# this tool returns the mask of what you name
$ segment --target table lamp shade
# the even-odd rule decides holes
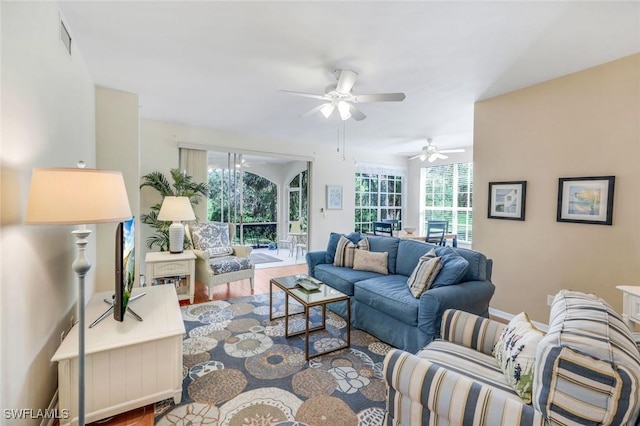
[[[191,203],[188,197],[184,196],[166,196],[163,201],[161,208],[158,215],[158,220],[163,221],[188,221],[196,219]]]
[[[65,224],[84,224],[118,222],[128,219],[132,217],[125,185],[121,172],[92,169],[72,168],[39,168],[33,170],[25,221],[28,224],[44,225]]]

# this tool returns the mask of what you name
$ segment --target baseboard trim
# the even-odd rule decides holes
[[[508,323],[512,319],[516,316],[510,313],[499,310],[493,308],[489,308],[489,315],[498,319],[502,322]],[[548,330],[548,324],[541,323],[536,321],[532,321],[536,328],[541,331],[546,333]]]

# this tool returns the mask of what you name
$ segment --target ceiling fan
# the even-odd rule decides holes
[[[357,95],[352,93],[352,89],[359,74],[351,70],[344,70],[336,69],[333,72],[338,82],[326,87],[323,95],[319,95],[285,90],[281,90],[282,92],[300,96],[308,97],[324,101],[322,104],[301,115],[306,116],[320,112],[328,119],[337,108],[341,120],[347,120],[351,118],[357,121],[364,120],[367,116],[357,108],[354,104],[368,102],[392,102],[403,101],[406,97],[404,93],[386,93]]]
[[[426,159],[431,163],[437,159],[445,159],[449,157],[443,153],[458,153],[465,152],[463,148],[458,149],[438,150],[437,146],[432,145],[432,139],[428,137],[427,141],[427,145],[422,148],[422,153],[412,157],[408,159],[411,160],[419,158],[422,162]]]

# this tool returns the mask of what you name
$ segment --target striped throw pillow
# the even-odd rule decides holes
[[[369,250],[369,242],[367,238],[361,239],[356,245],[344,236],[341,236],[338,242],[334,259],[334,266],[353,268],[354,260],[355,250]]]
[[[423,292],[427,290],[431,286],[442,267],[441,258],[436,255],[435,249],[432,249],[421,257],[418,262],[407,282],[410,291],[415,298],[419,298]]]

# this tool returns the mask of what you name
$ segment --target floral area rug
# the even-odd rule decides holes
[[[285,338],[283,318],[269,321],[269,294],[265,294],[181,307],[186,331],[183,342],[183,395],[180,405],[174,405],[172,398],[155,405],[155,425],[268,426],[360,425],[365,426],[381,425],[384,417],[385,386],[382,377],[382,363],[384,355],[392,348],[363,331],[351,329],[351,347],[305,361],[304,334]],[[326,330],[311,332],[310,353],[344,345],[347,321],[327,310]],[[304,315],[297,313],[289,318],[289,331],[304,330]],[[284,292],[276,292],[274,296],[274,316],[284,315]],[[321,323],[321,308],[311,308],[312,327]],[[290,312],[302,312],[302,307],[290,298]]]

